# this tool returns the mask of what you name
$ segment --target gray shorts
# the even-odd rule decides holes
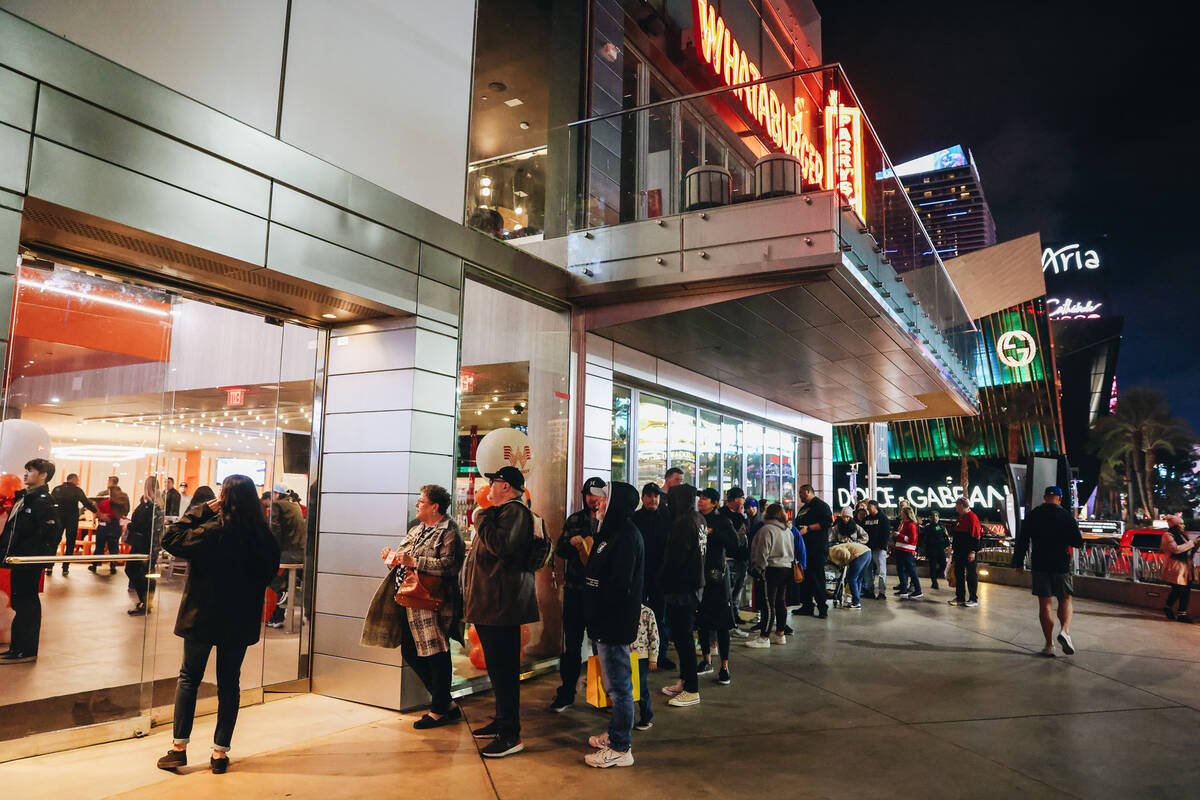
[[[1056,573],[1033,571],[1032,576],[1032,593],[1038,597],[1047,598],[1054,597],[1060,600],[1067,596],[1073,595],[1073,582],[1071,573]]]

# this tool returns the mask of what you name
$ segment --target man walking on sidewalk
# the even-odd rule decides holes
[[[952,559],[955,576],[955,599],[950,601],[951,605],[971,607],[978,607],[978,582],[976,562],[976,553],[981,547],[982,526],[978,517],[970,508],[966,499],[960,498],[956,504],[958,516],[953,529],[952,548]],[[964,593],[969,589],[969,595]]]
[[[1040,654],[1047,657],[1055,657],[1054,632],[1054,620],[1051,610],[1052,597],[1058,599],[1057,614],[1061,627],[1057,640],[1066,655],[1075,654],[1075,648],[1069,632],[1072,617],[1072,599],[1073,589],[1070,548],[1083,546],[1083,540],[1077,523],[1071,512],[1062,507],[1062,489],[1056,485],[1045,489],[1043,504],[1030,511],[1019,531],[1011,564],[1021,575],[1024,571],[1025,554],[1031,547],[1032,593],[1039,598],[1039,617],[1046,644]]]

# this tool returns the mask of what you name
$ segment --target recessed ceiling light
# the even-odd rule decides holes
[[[504,105],[511,107],[515,107],[523,105],[523,101],[518,98],[514,98],[504,101]]]
[[[522,121],[518,126],[523,130],[527,130],[531,127],[530,123],[526,121]]]
[[[336,318],[336,314],[330,313],[324,313],[323,312],[322,317],[328,319],[334,319]]]
[[[490,187],[492,184],[492,178],[484,176],[480,178],[479,184],[483,187]]]

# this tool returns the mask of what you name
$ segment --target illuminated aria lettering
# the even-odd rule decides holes
[[[1055,250],[1049,247],[1045,248],[1042,257],[1042,263],[1043,273],[1050,269],[1054,275],[1072,271],[1095,270],[1100,269],[1100,259],[1098,253],[1094,250],[1081,251],[1081,244],[1073,243]]]
[[[802,180],[807,184],[821,186],[825,184],[824,163],[818,150],[803,132],[803,120],[808,112],[804,98],[796,98],[790,111],[774,90],[763,84],[734,90],[734,94],[780,150],[797,158],[801,164]],[[743,83],[762,77],[760,70],[747,56],[727,28],[723,19],[706,0],[696,0],[696,39],[698,52],[727,86]]]
[[[1101,317],[1100,310],[1104,303],[1087,300],[1076,301],[1069,298],[1060,299],[1047,297],[1046,302],[1049,318],[1053,320],[1078,319],[1097,319]]]
[[[865,220],[863,180],[863,168],[861,112],[857,107],[841,106],[837,90],[831,90],[824,115],[824,122],[826,145],[826,163],[829,167],[826,188],[835,189],[857,212],[860,218]]]

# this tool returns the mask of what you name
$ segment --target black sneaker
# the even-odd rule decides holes
[[[697,676],[713,673],[712,662],[706,659],[698,663],[697,668]]]
[[[461,711],[456,707],[436,719],[428,713],[424,715],[413,724],[414,729],[421,730],[436,728],[458,722],[462,718]]]
[[[782,632],[786,635],[794,635],[794,630],[789,626],[785,624]]]
[[[172,748],[162,757],[157,762],[157,767],[163,770],[174,771],[179,768],[187,765],[187,761],[186,750],[176,750]]]
[[[477,739],[495,739],[501,735],[501,729],[497,722],[493,721],[484,726],[471,731],[473,737]]]
[[[214,774],[223,774],[227,771],[229,764],[229,757],[225,756],[220,758],[212,757],[210,755],[210,771]]]
[[[555,713],[561,713],[573,705],[574,701],[573,699],[569,700],[557,696],[548,707],[548,711]]]
[[[1165,616],[1170,620],[1176,620],[1176,615],[1173,609],[1166,605],[1163,609]]]
[[[0,665],[6,665],[28,663],[34,662],[37,658],[36,654],[27,654],[11,649],[0,656]]]
[[[88,567],[88,570],[94,573],[98,574],[98,566],[97,564],[93,564]]]
[[[818,619],[828,619],[828,609],[821,609],[818,615]]]
[[[69,573],[69,564],[63,564],[61,570],[61,574],[66,577]]]
[[[721,685],[729,685],[731,682],[731,677],[728,668],[722,667],[718,674],[717,683]]]
[[[524,749],[522,741],[516,737],[507,736],[496,738],[489,744],[480,751],[482,756],[486,758],[501,758],[518,753]]]

